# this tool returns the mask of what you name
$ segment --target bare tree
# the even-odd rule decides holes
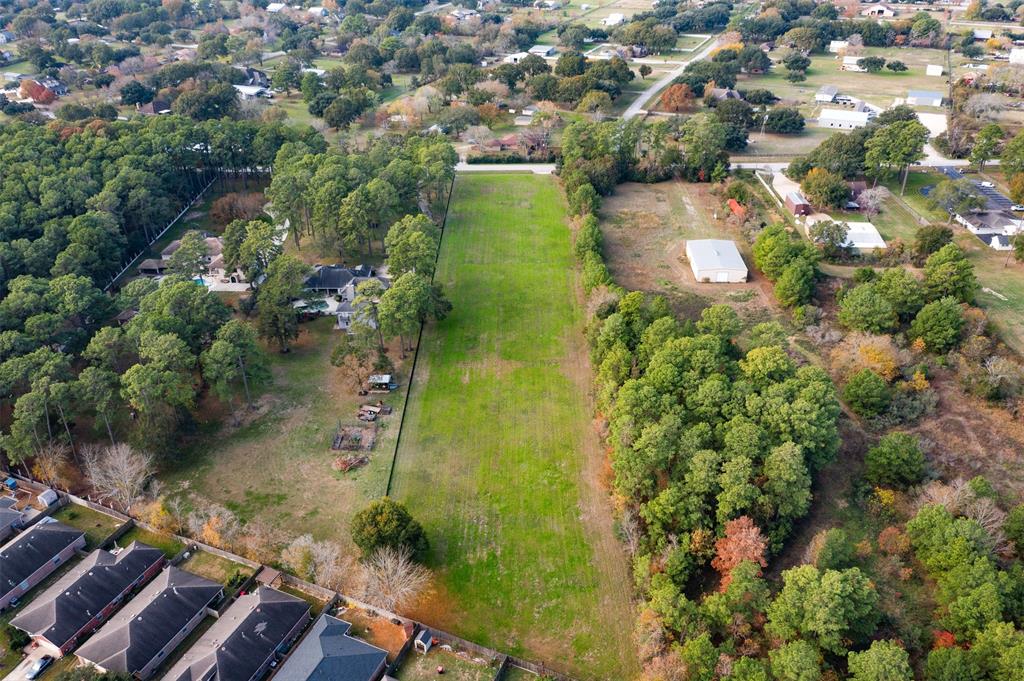
[[[36,450],[32,470],[34,476],[43,482],[51,486],[60,483],[66,483],[66,468],[69,458],[69,447],[62,443],[50,440],[45,442]]]
[[[980,93],[970,97],[963,105],[963,111],[973,118],[980,120],[994,120],[1005,107],[1004,100],[999,95],[992,93]]]
[[[430,582],[430,571],[413,561],[407,548],[396,549],[388,546],[377,548],[362,564],[363,590],[365,600],[371,604],[393,612],[414,602]]]
[[[993,548],[998,553],[1005,553],[1010,546],[1003,529],[1007,514],[996,505],[989,497],[976,497],[966,504],[963,510],[963,516],[975,521],[985,530],[989,537]]]
[[[344,555],[338,545],[331,542],[319,542],[314,540],[311,535],[305,534],[295,539],[281,554],[281,559],[297,574],[306,579],[310,579],[322,586],[335,589],[341,588],[346,577],[351,573],[352,559]]]
[[[925,486],[921,492],[917,501],[918,508],[935,504],[944,506],[951,514],[956,515],[976,497],[966,481],[959,477],[947,484],[938,481],[934,481]]]
[[[889,193],[887,188],[882,186],[866,189],[859,194],[856,200],[862,211],[869,217],[876,215],[879,211]]]
[[[149,453],[138,452],[126,444],[121,443],[102,448],[88,447],[83,453],[83,466],[87,479],[100,497],[110,499],[126,510],[130,510],[132,504],[142,496],[147,482],[154,472],[153,457]]]

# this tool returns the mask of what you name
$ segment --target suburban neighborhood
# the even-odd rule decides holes
[[[1019,677],[1024,645],[1024,113],[1024,5],[983,0],[454,0],[270,2],[263,0],[0,0],[0,679],[58,681],[530,681],[1008,681]]]

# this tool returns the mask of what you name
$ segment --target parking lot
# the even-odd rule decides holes
[[[987,200],[986,210],[995,211],[1005,210],[1009,211],[1013,205],[1011,199],[1000,193],[996,187],[992,186],[986,186],[982,181],[972,180],[972,181],[979,193],[983,195]],[[952,180],[962,179],[966,176],[956,168],[945,166],[937,169]]]

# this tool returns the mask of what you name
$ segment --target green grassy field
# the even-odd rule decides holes
[[[585,395],[590,378],[582,349],[582,313],[575,296],[569,231],[564,220],[565,205],[553,180],[536,175],[459,176],[443,241],[437,277],[455,307],[450,317],[425,332],[391,491],[425,526],[432,543],[431,563],[438,581],[437,597],[416,613],[426,621],[511,653],[539,659],[582,678],[632,678],[637,664],[629,642],[632,617],[624,556],[608,525],[603,495],[586,475],[602,455],[589,433],[590,406]]]
[[[128,545],[133,541],[137,541],[162,550],[168,559],[175,558],[184,548],[184,544],[174,536],[169,534],[161,534],[149,531],[141,527],[134,527],[117,541],[118,545],[123,547]]]

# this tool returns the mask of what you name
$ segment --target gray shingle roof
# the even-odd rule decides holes
[[[164,677],[163,681],[249,681],[255,673],[287,640],[289,633],[305,618],[309,616],[310,606],[304,600],[261,585],[257,590],[240,598],[227,610],[199,641],[195,643]]]
[[[195,616],[221,594],[223,585],[170,565],[136,596],[76,652],[78,656],[107,670],[132,674],[145,668],[156,656]]]
[[[386,660],[387,654],[384,650],[348,635],[352,624],[324,614],[315,622],[306,636],[291,654],[275,676],[275,681],[373,681]]]
[[[12,625],[33,635],[41,636],[59,647],[63,645],[156,563],[164,559],[162,551],[142,543],[134,542],[115,555],[105,550],[96,550],[33,601],[11,621]]]
[[[0,593],[7,594],[60,553],[84,536],[84,532],[55,521],[44,519],[6,544],[0,551]]]

